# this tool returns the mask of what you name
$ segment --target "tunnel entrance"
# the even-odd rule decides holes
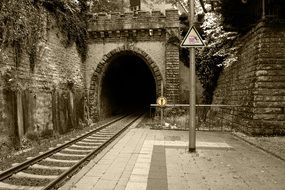
[[[114,56],[110,61],[107,67],[102,79],[101,98],[101,107],[102,113],[105,117],[118,114],[129,112],[143,111],[148,110],[151,103],[155,103],[156,99],[156,86],[154,77],[150,69],[147,64],[143,59],[136,55],[130,52],[125,52]]]

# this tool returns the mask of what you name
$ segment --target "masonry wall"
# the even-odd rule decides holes
[[[132,12],[122,14],[116,13],[109,15],[104,14],[94,15],[90,17],[89,28],[90,39],[89,48],[90,52],[86,64],[87,71],[86,75],[87,87],[89,91],[89,98],[91,106],[91,115],[97,118],[100,102],[98,94],[100,94],[100,76],[102,76],[105,68],[109,59],[122,51],[138,54],[146,62],[153,74],[156,83],[157,96],[160,96],[161,80],[163,80],[164,88],[164,94],[168,99],[168,103],[178,103],[180,100],[179,53],[179,45],[171,43],[171,42],[175,36],[179,36],[179,27],[178,10],[166,10],[164,15],[159,11],[155,11],[149,12],[141,11],[136,14]],[[96,83],[96,85],[92,85],[92,83]]]
[[[166,90],[165,95],[168,100],[169,103],[176,103],[180,102],[180,80],[179,73],[180,75],[179,51],[179,47],[175,44],[170,43],[166,43],[165,56],[165,88]],[[179,30],[168,30],[167,33],[167,40],[171,38],[168,33],[173,33],[179,35]]]
[[[239,40],[240,46],[238,54],[239,56],[238,62],[224,69],[219,79],[217,88],[215,92],[213,104],[220,104],[237,105],[240,107],[233,107],[213,108],[208,114],[208,123],[215,126],[223,126],[232,128],[253,135],[266,135],[285,134],[285,113],[284,109],[285,103],[285,26],[274,26],[264,23],[260,23],[245,36]]]
[[[124,46],[126,43],[123,42],[123,39],[120,39],[120,41],[116,42],[100,43],[90,42],[89,46],[89,50],[90,54],[86,62],[86,74],[87,88],[90,88],[91,79],[94,72],[98,65],[103,59],[105,55],[106,55],[113,50]],[[164,64],[165,56],[165,42],[164,42],[160,40],[155,40],[157,41],[145,41],[135,42],[134,47],[144,50],[158,66],[161,72],[161,73],[165,73],[165,68]],[[93,52],[95,53],[90,53]]]
[[[69,117],[76,112],[75,107],[82,109],[84,90],[84,82],[83,73],[85,69],[76,50],[75,44],[71,47],[66,48],[61,41],[62,37],[60,31],[55,26],[53,18],[51,16],[47,19],[51,22],[47,25],[45,39],[39,45],[37,51],[38,56],[33,70],[31,68],[28,56],[24,53],[19,66],[17,68],[14,59],[14,55],[11,49],[7,49],[3,55],[7,55],[0,60],[0,68],[1,72],[0,83],[0,146],[4,143],[10,143],[14,139],[19,139],[29,132],[40,132],[47,129],[56,130],[60,132],[64,132],[69,130],[67,126],[75,122]]]

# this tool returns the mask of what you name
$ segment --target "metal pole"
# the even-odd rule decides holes
[[[190,69],[189,75],[190,81],[190,93],[189,100],[190,104],[189,119],[189,146],[188,148],[189,152],[195,152],[196,150],[196,129],[195,125],[196,119],[195,120],[196,110],[196,83],[195,78],[196,80],[195,73],[195,51],[194,47],[190,47],[190,65],[189,63]],[[194,0],[188,0],[189,6],[189,12],[190,16],[189,17],[189,23],[191,27],[194,23]]]
[[[161,111],[161,128],[163,125],[163,107],[162,106],[160,107]],[[163,97],[163,81],[161,81],[161,97]]]

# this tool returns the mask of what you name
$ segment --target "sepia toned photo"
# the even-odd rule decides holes
[[[0,190],[208,190],[285,190],[285,0],[0,0]]]

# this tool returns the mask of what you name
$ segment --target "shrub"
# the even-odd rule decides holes
[[[42,131],[41,130],[40,137],[45,138],[49,138],[54,136],[54,131],[51,129],[47,129],[49,128],[45,129]]]
[[[28,131],[25,135],[26,139],[31,141],[38,142],[40,140],[39,135],[37,132],[31,131],[29,133]]]

